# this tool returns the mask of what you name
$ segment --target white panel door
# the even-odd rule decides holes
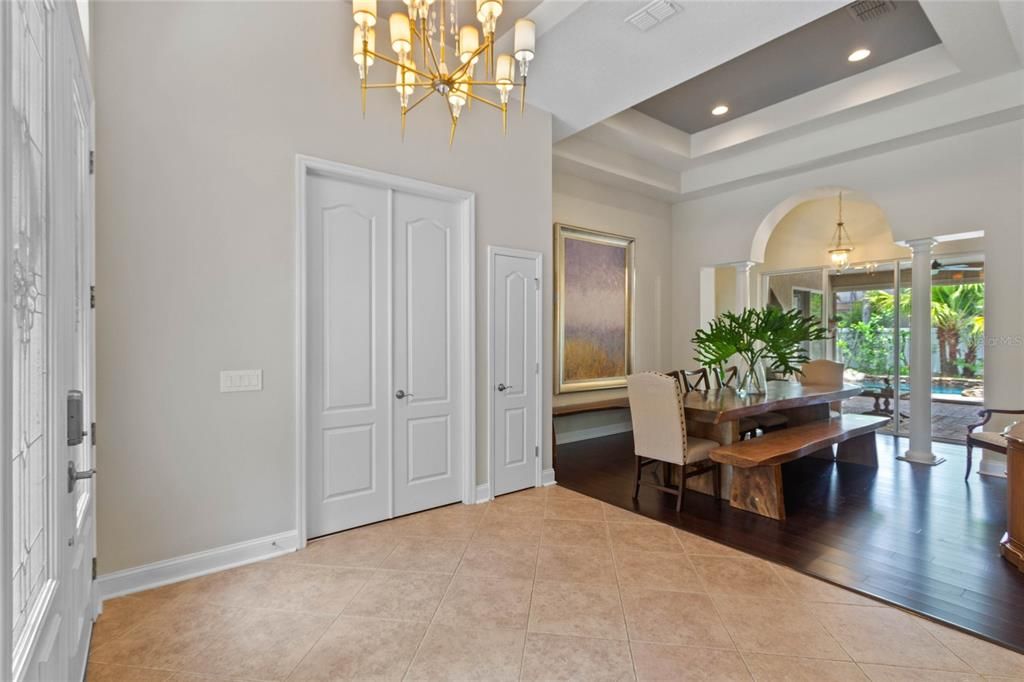
[[[307,394],[307,537],[315,537],[390,517],[389,486],[391,473],[390,420],[393,399],[389,391],[390,257],[389,190],[320,176],[309,176],[307,188],[308,369]]]
[[[461,264],[458,257],[460,207],[457,203],[395,191],[393,200],[395,253],[394,260],[394,381],[392,399],[394,406],[394,514],[401,515],[458,501],[462,499],[461,406],[459,367],[461,329],[458,299]]]
[[[490,375],[492,380],[491,423],[494,494],[499,495],[538,485],[539,431],[539,302],[540,255],[496,251],[491,256],[491,337],[493,344]]]

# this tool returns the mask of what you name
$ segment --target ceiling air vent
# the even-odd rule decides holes
[[[641,31],[647,31],[670,18],[682,10],[669,0],[654,0],[636,12],[626,18],[625,22],[633,26]]]
[[[866,23],[877,19],[896,10],[896,4],[890,0],[858,0],[847,6],[847,10],[853,18]]]

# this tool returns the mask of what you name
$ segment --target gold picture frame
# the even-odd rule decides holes
[[[555,394],[625,387],[634,364],[635,268],[635,238],[555,222],[555,374]],[[623,316],[619,325],[619,312]],[[621,257],[621,272],[618,264]]]

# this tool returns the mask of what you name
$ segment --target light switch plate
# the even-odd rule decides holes
[[[220,392],[258,391],[262,390],[262,369],[248,369],[246,370],[225,370],[220,372]]]

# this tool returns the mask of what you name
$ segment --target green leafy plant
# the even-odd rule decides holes
[[[710,322],[707,329],[698,329],[692,340],[697,354],[694,359],[702,365],[720,371],[735,356],[739,356],[750,369],[755,370],[765,364],[774,372],[782,374],[799,373],[801,365],[809,360],[807,343],[827,339],[827,332],[813,317],[804,315],[798,310],[785,311],[775,307],[761,309],[744,309],[741,313],[725,312]]]

